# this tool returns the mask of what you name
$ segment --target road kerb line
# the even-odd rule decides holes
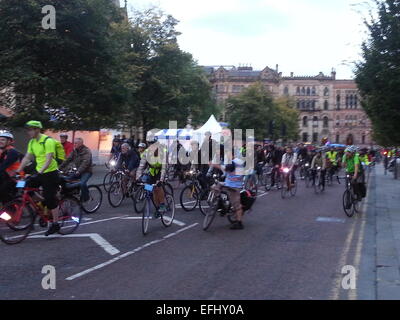
[[[133,250],[120,255],[112,259],[98,265],[71,276],[65,279],[65,280],[70,281],[79,278],[92,272],[105,267],[115,262],[134,254],[146,248],[158,243],[162,242],[171,237],[179,234],[182,232],[192,228],[198,225],[198,223],[196,223],[181,229],[175,232],[170,235],[165,236],[162,238],[148,243]],[[166,237],[169,236],[168,238]]]

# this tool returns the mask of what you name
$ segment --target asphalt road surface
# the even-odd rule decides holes
[[[158,221],[151,221],[148,236],[142,236],[140,215],[135,214],[131,200],[125,200],[121,207],[116,209],[110,207],[105,196],[102,207],[97,214],[83,216],[84,220],[73,236],[44,238],[44,230],[38,226],[22,244],[10,246],[0,243],[0,299],[234,299],[345,299],[360,298],[360,293],[355,290],[343,290],[341,283],[343,278],[342,267],[348,264],[357,266],[360,262],[360,250],[363,241],[362,228],[364,219],[362,213],[350,219],[345,216],[342,207],[342,195],[345,187],[336,183],[319,196],[311,189],[306,189],[304,182],[300,180],[297,196],[281,200],[280,192],[275,190],[268,193],[261,193],[253,209],[244,219],[245,230],[230,231],[228,219],[217,216],[208,232],[202,230],[202,216],[199,210],[187,213],[180,209],[176,210],[175,223],[167,229]],[[42,271],[43,266],[54,266],[56,274],[56,288],[45,290],[42,286],[42,279],[46,276]],[[367,281],[362,284],[364,294],[373,289]]]

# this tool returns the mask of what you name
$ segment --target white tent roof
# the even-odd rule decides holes
[[[203,134],[207,132],[211,132],[212,134],[216,134],[221,133],[223,129],[219,123],[216,119],[214,115],[211,115],[208,121],[200,128],[194,131],[194,133],[199,134]]]

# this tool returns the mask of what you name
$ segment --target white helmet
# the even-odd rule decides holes
[[[146,144],[145,143],[141,143],[137,146],[140,148],[146,148]]]
[[[9,139],[13,140],[14,138],[13,134],[10,132],[6,130],[0,130],[0,137],[8,138]]]

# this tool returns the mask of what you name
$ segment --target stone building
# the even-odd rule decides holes
[[[275,70],[268,67],[262,70],[256,71],[251,67],[222,66],[218,67],[203,67],[213,86],[213,92],[218,103],[224,105],[227,98],[238,94],[247,87],[257,82],[262,82],[274,97],[287,96],[294,100],[296,108],[300,111],[299,126],[300,130],[299,137],[302,142],[320,143],[325,137],[332,143],[364,145],[369,146],[373,143],[371,139],[372,131],[370,121],[361,107],[357,86],[354,80],[344,80],[336,79],[336,73],[333,69],[330,75],[326,75],[321,72],[315,76],[297,76],[292,73],[288,76],[283,76],[276,65]],[[225,113],[222,117],[225,121]]]

